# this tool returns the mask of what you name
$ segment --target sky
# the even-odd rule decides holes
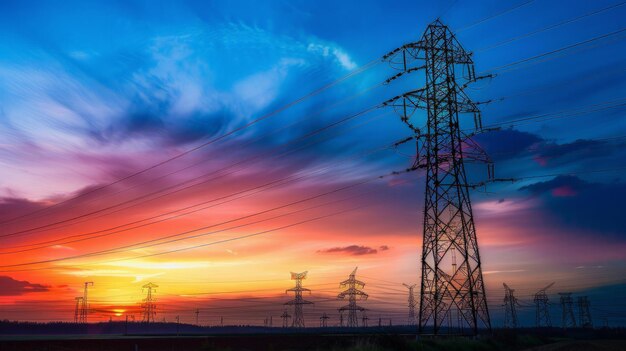
[[[474,189],[471,194],[488,300],[494,326],[503,324],[503,281],[516,290],[522,326],[533,324],[532,295],[551,282],[552,322],[559,324],[558,291],[590,296],[594,324],[625,325],[626,305],[613,302],[626,296],[626,226],[621,222],[626,194],[626,120],[624,116],[626,48],[623,44],[626,5],[617,1],[512,0],[452,1],[263,1],[3,1],[0,5],[0,264],[0,319],[43,321],[73,320],[75,297],[83,295],[83,283],[89,281],[90,321],[122,320],[128,316],[141,319],[142,285],[156,283],[157,320],[194,322],[197,308],[201,325],[218,323],[259,324],[270,315],[277,320],[290,296],[290,272],[308,272],[311,306],[305,306],[306,325],[315,325],[324,311],[338,324],[339,284],[356,266],[370,298],[362,303],[370,315],[404,323],[407,313],[405,284],[418,284],[425,177],[421,171],[377,178],[410,167],[416,148],[408,142],[394,149],[393,143],[412,135],[392,109],[376,107],[389,98],[424,85],[423,73],[414,72],[386,85],[380,83],[399,72],[380,57],[402,44],[418,40],[429,23],[440,17],[472,55],[478,76],[493,74],[468,86],[466,93],[480,104],[484,126],[500,128],[473,138],[494,160],[496,177],[517,179]],[[487,177],[485,165],[467,164],[470,181],[476,184]],[[420,110],[411,119],[416,126],[425,124],[426,113]],[[472,129],[472,117],[461,114],[461,126]]]

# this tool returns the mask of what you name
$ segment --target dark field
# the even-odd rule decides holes
[[[345,328],[314,328],[299,330],[275,328],[247,327],[243,326],[203,328],[189,325],[162,324],[156,327],[161,332],[152,334],[128,333],[111,333],[126,327],[123,323],[115,324],[103,323],[86,326],[65,324],[0,323],[0,351],[90,351],[229,351],[281,351],[296,350],[315,351],[435,351],[439,350],[462,351],[528,350],[537,351],[567,351],[626,350],[626,332],[622,329],[574,330],[565,332],[558,328],[540,330],[524,329],[516,332],[509,330],[496,330],[490,335],[486,334],[476,338],[447,336],[438,338],[424,337],[417,339],[415,335],[407,332],[412,327],[364,328],[353,330]],[[61,333],[57,330],[62,326],[77,334]],[[71,330],[71,326],[83,328],[83,330]],[[180,334],[176,335],[177,328]]]

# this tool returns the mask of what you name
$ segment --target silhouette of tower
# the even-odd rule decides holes
[[[199,313],[200,313],[199,309],[195,309],[197,310],[194,312],[196,316],[196,325],[199,325]]]
[[[330,317],[324,312],[320,318],[320,327],[327,327],[327,321]]]
[[[429,25],[419,41],[403,45],[382,57],[403,72],[387,80],[387,84],[401,75],[424,70],[426,78],[426,87],[414,90],[395,97],[383,103],[384,106],[392,106],[401,116],[401,120],[412,130],[417,141],[417,156],[412,169],[426,169],[426,183],[421,264],[421,281],[419,315],[419,332],[423,333],[427,325],[433,324],[433,334],[438,334],[451,313],[462,317],[461,329],[477,334],[479,326],[491,328],[469,190],[486,183],[468,184],[465,168],[466,160],[488,163],[489,180],[493,180],[493,168],[490,159],[478,145],[462,129],[459,123],[459,113],[473,113],[476,132],[483,132],[479,108],[463,91],[466,85],[484,77],[475,77],[472,55],[465,51],[448,27],[437,20]],[[418,109],[425,109],[428,116],[425,129],[416,127],[411,118]]]
[[[408,316],[408,325],[414,325],[416,324],[415,313],[416,301],[414,291],[415,286],[416,288],[416,284],[410,285],[403,283],[403,285],[407,288],[409,292],[408,301],[408,309],[409,307]]]
[[[76,323],[83,322],[80,319],[81,314],[83,297],[75,297],[75,304],[74,319],[74,323]]]
[[[305,328],[302,306],[306,304],[313,304],[312,302],[304,300],[302,296],[302,292],[306,291],[310,293],[310,289],[304,288],[302,286],[302,280],[306,279],[307,275],[307,271],[300,273],[295,273],[291,272],[291,279],[296,281],[296,287],[286,290],[286,292],[294,292],[295,296],[294,300],[288,301],[285,305],[294,305],[294,315],[293,320],[292,327],[301,328]]]
[[[534,300],[536,307],[536,327],[551,327],[552,324],[549,312],[549,299],[546,291],[556,283],[553,282],[537,292],[534,296]]]
[[[590,310],[590,304],[589,300],[587,296],[579,296],[577,299],[578,308],[579,312],[579,323],[582,328],[593,328],[593,325]]]
[[[143,300],[142,309],[143,307],[143,321],[148,323],[155,322],[156,314],[156,307],[155,300],[152,293],[156,292],[157,285],[151,282],[150,282],[142,286],[142,292],[146,291],[146,296]]]
[[[357,300],[366,300],[369,295],[359,289],[364,289],[365,283],[356,279],[356,274],[358,267],[356,267],[350,275],[348,279],[340,283],[340,288],[347,288],[339,294],[337,298],[343,299],[348,298],[348,304],[339,308],[339,312],[348,311],[347,327],[358,327],[357,312],[358,311],[364,312],[366,309],[357,305]]]
[[[362,316],[362,327],[368,327],[368,322],[369,318],[366,313],[367,312],[363,311]]]
[[[504,328],[511,328],[515,329],[518,325],[517,313],[516,308],[518,306],[518,302],[514,295],[515,290],[510,288],[505,282],[503,284],[505,291],[504,303],[505,313]]]
[[[93,286],[95,284],[92,282],[85,282],[84,285],[84,289],[83,296],[81,300],[81,305],[79,319],[79,323],[87,323],[87,317],[89,313],[88,292],[88,288],[89,286]]]
[[[560,301],[562,309],[562,328],[565,329],[569,327],[576,327],[576,323],[573,310],[573,299],[570,292],[566,293],[559,293],[560,297]]]
[[[286,308],[281,316],[282,320],[282,327],[285,328],[289,327],[289,320],[291,317],[291,316],[288,312]]]

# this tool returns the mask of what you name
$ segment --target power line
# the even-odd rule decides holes
[[[454,31],[455,34],[458,33],[462,32],[483,23],[493,19],[509,13],[514,11],[520,8],[530,4],[534,2],[536,0],[529,0],[525,2],[515,6],[511,8],[506,9],[491,16],[486,17],[471,24]]]
[[[550,30],[568,24],[572,23],[591,16],[610,10],[620,7],[626,4],[626,1],[625,1],[588,13],[584,14],[580,16],[547,26],[537,30],[522,34],[512,38],[510,38],[492,45],[480,48],[473,52],[483,52],[524,38],[532,36],[536,34]]]
[[[380,63],[379,59],[375,59],[345,75],[303,96],[288,103],[245,124],[215,138],[209,140],[199,145],[145,168],[106,184],[95,188],[67,199],[26,214],[11,218],[0,222],[0,224],[5,224],[61,205],[96,192],[137,176],[194,152],[214,143],[224,139],[236,133],[254,125],[302,102],[311,97],[315,96],[328,89],[342,82],[367,70]]]
[[[237,240],[276,231],[284,229],[301,224],[340,214],[347,211],[341,211],[330,215],[323,216],[289,225],[253,234],[246,235],[230,239],[222,240],[208,244],[204,244],[176,250],[167,251],[160,253],[144,255],[131,258],[125,258],[124,260],[149,257],[192,249],[230,241]],[[113,250],[119,250],[114,248],[97,252],[90,253],[61,258],[46,260],[35,262],[23,263],[7,265],[0,265],[0,268],[14,267],[64,261],[72,259],[88,257],[111,253],[120,253]],[[380,176],[370,178],[335,189],[323,194],[314,196],[319,197],[369,183],[376,180],[412,171],[414,169],[409,169],[399,172],[393,172]],[[229,229],[224,229],[211,232],[194,235],[193,238],[216,233]],[[172,237],[203,229],[196,229],[194,230],[176,234],[169,236]],[[144,248],[142,247],[134,247],[140,244],[128,245],[134,250]],[[164,238],[147,240],[146,242],[151,242],[163,240]],[[250,224],[245,224],[230,228],[236,228]],[[189,239],[184,238],[175,241]],[[293,211],[295,212],[304,211],[304,210]],[[355,210],[363,206],[352,209]],[[302,200],[302,202],[307,200]]]
[[[527,62],[536,60],[540,58],[564,51],[583,45],[603,39],[622,33],[626,31],[626,27],[618,30],[589,39],[546,52],[537,55],[513,62],[490,69],[489,72],[492,72],[510,68]]]
[[[9,237],[27,233],[46,228],[59,224],[63,224],[111,209],[130,203],[138,199],[142,199],[162,192],[162,189],[134,199],[128,200],[83,214],[66,219],[27,229],[1,234],[0,238]],[[266,153],[270,153],[279,148],[297,141],[306,139],[321,132],[335,127],[350,120],[372,111],[381,106],[377,105],[365,109],[334,122],[321,128],[319,128],[297,139],[273,149]],[[181,189],[176,190],[165,194],[167,195],[185,190],[203,183],[199,183],[190,185]],[[177,187],[179,185],[174,185],[164,189],[167,190]],[[210,175],[220,171],[213,171],[208,173]],[[260,157],[264,155],[257,155],[255,159]],[[165,195],[162,195],[156,198],[162,198]],[[55,229],[64,228],[62,227],[56,227]],[[198,179],[204,176],[194,178]],[[237,163],[243,163],[241,161]],[[223,175],[217,177],[223,177]],[[150,200],[151,202],[154,198]],[[125,207],[126,209],[130,207]]]

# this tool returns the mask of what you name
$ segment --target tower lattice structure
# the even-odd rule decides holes
[[[415,297],[414,290],[417,284],[407,285],[409,284],[404,283],[403,284],[408,290],[408,325],[415,325],[416,323],[416,318],[415,311],[417,304]]]
[[[589,300],[587,296],[578,296],[577,300],[579,315],[579,325],[583,328],[593,328],[593,324],[591,316],[590,308],[590,304]]]
[[[511,328],[515,329],[518,325],[517,311],[516,309],[519,304],[514,294],[515,290],[510,288],[506,283],[503,283],[504,289],[505,289],[504,304],[503,304],[505,311],[504,328]]]
[[[286,309],[285,309],[283,313],[280,317],[282,318],[282,327],[285,328],[289,327],[289,320],[291,317],[291,316]]]
[[[562,310],[562,328],[566,329],[567,328],[576,328],[576,323],[573,308],[573,299],[570,292],[564,293],[559,293],[560,297],[560,301]]]
[[[469,184],[464,164],[468,160],[488,163],[489,180],[493,181],[493,165],[484,151],[462,129],[459,123],[459,114],[472,114],[476,133],[483,131],[480,112],[477,106],[466,94],[464,90],[467,85],[483,77],[475,77],[472,55],[465,50],[447,26],[437,20],[428,26],[421,39],[398,48],[382,57],[401,72],[387,80],[387,84],[402,75],[420,71],[425,72],[426,86],[403,94],[386,101],[383,105],[393,107],[413,133],[417,142],[417,155],[413,168],[426,169],[426,184],[424,208],[419,315],[419,332],[423,334],[431,324],[433,334],[439,334],[446,321],[457,319],[460,333],[468,330],[477,335],[479,327],[491,328],[469,190],[486,183]],[[426,127],[418,127],[413,115],[419,108],[427,111]]]
[[[320,317],[320,327],[327,327],[327,322],[330,317],[328,316],[326,312],[324,312]]]
[[[81,322],[80,319],[81,314],[82,304],[83,297],[81,296],[79,297],[75,297],[75,303],[74,318],[74,322],[77,323]]]
[[[146,292],[146,296],[143,300],[142,306],[143,312],[143,322],[150,323],[155,322],[156,318],[156,309],[157,309],[155,301],[153,294],[156,292],[156,288],[158,288],[158,285],[150,282],[142,286],[142,292]]]
[[[87,323],[87,320],[89,312],[88,294],[89,286],[93,286],[95,284],[92,282],[85,282],[84,285],[83,296],[80,298],[76,298],[77,307],[80,301],[80,307],[78,315],[78,323]]]
[[[549,305],[550,307],[549,299],[547,294],[547,290],[552,287],[556,283],[552,282],[552,283],[538,291],[534,296],[533,300],[535,304],[536,310],[536,327],[551,327],[552,323],[549,311]]]
[[[350,327],[358,327],[358,322],[357,311],[363,312],[367,310],[357,304],[357,300],[366,300],[369,295],[362,290],[366,283],[356,279],[356,274],[358,267],[356,267],[349,276],[348,279],[340,283],[340,287],[347,289],[338,294],[338,299],[348,299],[348,304],[343,306],[338,309],[340,313],[347,311],[348,314],[346,326]]]
[[[304,288],[302,286],[302,281],[306,279],[308,271],[300,273],[291,272],[291,279],[296,281],[296,287],[286,290],[286,292],[294,292],[295,296],[293,300],[286,302],[285,305],[294,305],[294,312],[292,324],[292,327],[297,328],[304,328],[305,326],[303,311],[303,305],[308,304],[313,304],[313,302],[308,301],[304,300],[302,296],[302,292],[309,292],[310,294],[310,289]]]

